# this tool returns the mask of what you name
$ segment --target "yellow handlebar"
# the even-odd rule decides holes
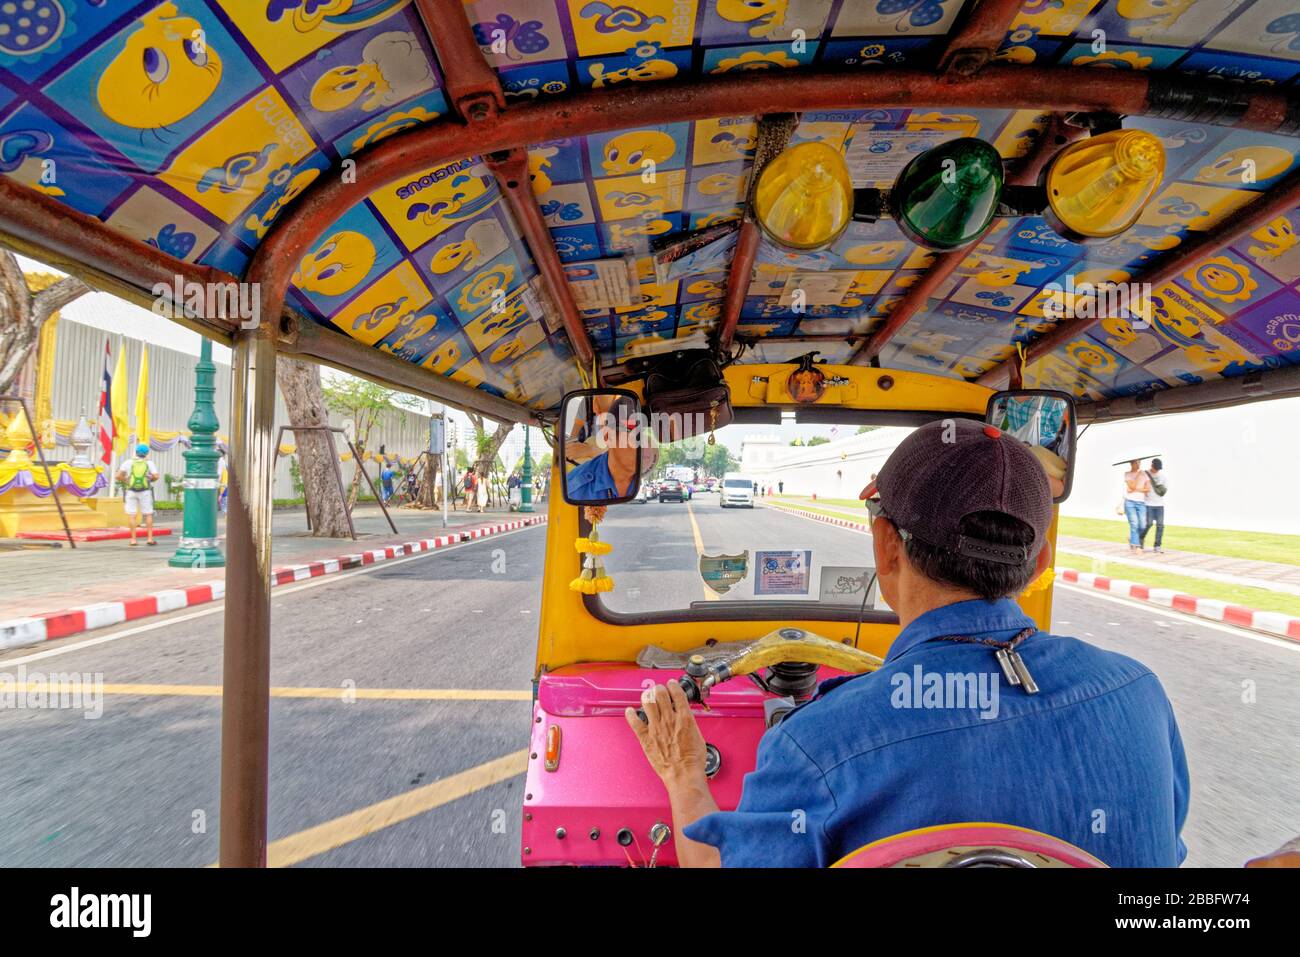
[[[726,677],[749,674],[778,663],[787,662],[805,662],[828,666],[850,673],[865,673],[877,670],[884,663],[881,658],[861,650],[797,628],[788,627],[776,630],[750,644],[734,656],[720,663],[714,670],[724,673]]]

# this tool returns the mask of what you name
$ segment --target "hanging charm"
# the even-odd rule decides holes
[[[605,511],[604,507],[588,508],[586,513],[592,525],[590,533],[575,540],[575,549],[584,556],[580,575],[571,581],[569,587],[573,590],[589,595],[613,590],[614,583],[607,573],[600,557],[612,551],[612,546],[600,540],[597,526]]]

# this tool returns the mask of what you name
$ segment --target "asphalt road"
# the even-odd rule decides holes
[[[272,684],[281,689],[317,689],[272,697],[271,860],[302,866],[514,866],[518,860],[518,820],[530,711],[527,696],[534,654],[545,531],[535,528],[278,589],[274,592]],[[27,672],[100,673],[108,690],[97,721],[71,710],[0,710],[0,865],[106,865],[201,866],[216,861],[218,799],[221,614],[218,605],[0,657],[0,674]],[[1300,647],[1064,586],[1057,590],[1055,629],[1140,658],[1160,676],[1175,706],[1188,751],[1193,793],[1186,839],[1192,865],[1234,866],[1300,832],[1300,762],[1294,729],[1300,725]],[[863,535],[768,510],[719,510],[711,498],[698,497],[690,509],[672,503],[616,507],[605,527],[615,549],[608,562],[626,607],[671,607],[706,598],[697,570],[698,543],[710,554],[737,546],[808,548],[831,563],[853,564],[869,544]],[[429,688],[458,693],[453,700],[430,699]],[[635,552],[645,570],[628,568]]]

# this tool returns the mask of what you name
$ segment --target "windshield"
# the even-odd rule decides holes
[[[622,614],[685,612],[712,602],[807,602],[857,611],[867,596],[867,609],[888,610],[876,593],[870,536],[852,525],[867,525],[868,515],[857,495],[911,428],[786,423],[778,425],[731,425],[716,432],[713,445],[704,437],[660,446],[656,463],[645,479],[651,491],[647,501],[612,506],[600,527],[601,538],[614,547],[603,561],[616,586],[598,597],[607,611]],[[674,484],[669,477],[681,477],[690,494],[666,497],[661,494]],[[727,501],[727,492],[750,492],[749,501]]]

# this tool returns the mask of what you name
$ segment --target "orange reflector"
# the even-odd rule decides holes
[[[559,762],[561,743],[561,728],[557,725],[551,725],[547,731],[544,767],[546,771],[551,772],[557,770]]]

